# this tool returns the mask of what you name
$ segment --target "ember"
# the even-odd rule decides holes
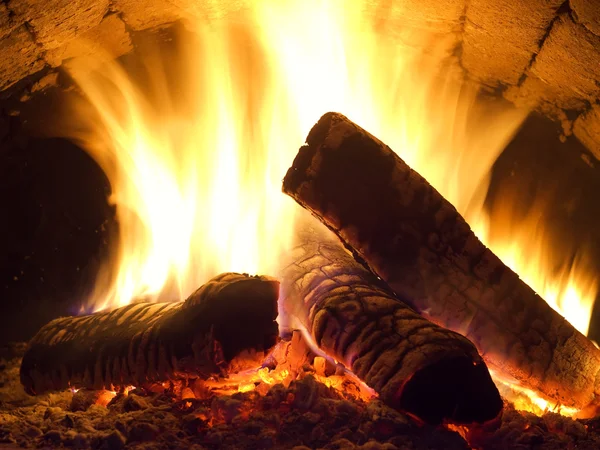
[[[258,390],[225,394],[194,384],[190,392],[168,383],[149,389],[135,388],[123,394],[82,389],[75,393],[70,390],[33,397],[26,395],[19,383],[18,374],[24,346],[0,348],[0,365],[4,368],[0,373],[0,446],[38,447],[115,448],[146,448],[150,445],[172,448],[245,449],[265,448],[305,450],[309,448],[383,450],[414,448],[432,450],[504,449],[535,444],[539,448],[597,448],[600,444],[600,425],[595,420],[587,421],[575,420],[550,413],[541,416],[515,411],[511,405],[506,405],[498,423],[484,428],[438,427],[417,424],[408,416],[386,406],[376,397],[361,399],[347,391],[325,385],[330,376],[320,378],[315,369],[322,363],[310,364],[314,357],[299,338],[284,343],[279,353],[296,356],[283,364],[298,371],[298,376],[285,384],[275,382],[262,392]],[[111,398],[105,407],[100,405],[104,398]]]

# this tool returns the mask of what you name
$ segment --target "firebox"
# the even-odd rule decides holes
[[[3,205],[0,406],[0,448],[327,448],[396,449],[597,448],[600,444],[600,355],[597,312],[599,249],[597,235],[600,143],[599,89],[600,7],[592,0],[299,1],[87,0],[77,1],[0,0],[0,198]]]

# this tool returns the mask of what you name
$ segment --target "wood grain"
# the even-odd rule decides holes
[[[72,387],[76,388],[109,389],[116,387],[185,378],[194,378],[224,373],[229,362],[244,350],[268,350],[274,346],[278,337],[277,310],[279,283],[271,278],[227,273],[213,278],[190,296],[185,302],[165,303],[135,303],[107,312],[100,312],[85,316],[59,318],[45,325],[32,339],[22,362],[20,373],[21,382],[28,393],[35,394]]]
[[[389,284],[396,294],[430,320],[466,336],[474,343],[488,365],[504,376],[561,404],[580,408],[597,403],[600,392],[600,350],[553,309],[479,241],[463,218],[426,180],[413,170],[386,145],[341,114],[327,112],[314,127],[284,179],[283,191],[308,209],[334,231],[362,262]]]

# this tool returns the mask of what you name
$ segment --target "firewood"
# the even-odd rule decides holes
[[[436,424],[445,420],[457,423],[485,422],[496,417],[502,409],[502,401],[485,365],[473,344],[461,335],[440,327],[420,316],[404,303],[398,300],[385,284],[355,261],[335,237],[319,223],[313,219],[314,224],[306,225],[297,233],[298,241],[283,272],[280,310],[291,326],[299,326],[307,331],[318,348],[342,364],[377,392],[386,404],[411,414],[426,422]]]
[[[31,395],[68,388],[111,389],[116,386],[141,385],[145,383],[224,374],[230,361],[244,350],[268,350],[275,345],[278,335],[278,326],[276,322],[279,283],[271,278],[228,273],[215,277],[196,291],[185,302],[165,303],[135,303],[107,312],[100,312],[85,316],[59,318],[45,325],[32,339],[22,361],[20,379],[26,391]]]
[[[327,113],[314,126],[284,180],[283,190],[332,229],[357,258],[388,283],[395,293],[432,321],[466,336],[474,343],[488,365],[503,376],[564,405],[580,408],[597,403],[600,398],[600,350],[553,309],[479,241],[465,221],[451,204],[386,145],[341,114]]]

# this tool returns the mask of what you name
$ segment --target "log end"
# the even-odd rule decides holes
[[[109,312],[99,312],[86,316],[59,318],[44,326],[30,342],[21,364],[20,377],[26,392],[32,396],[48,391],[65,389],[70,386],[104,389],[149,381],[164,381],[175,378],[206,376],[221,372],[237,356],[246,351],[269,351],[278,342],[278,325],[276,321],[278,313],[279,281],[269,277],[227,273],[215,277],[191,295],[184,303],[134,303]]]
[[[232,273],[224,273],[210,280],[190,296],[179,311],[161,325],[160,334],[161,341],[175,343],[175,357],[179,360],[178,367],[186,367],[186,373],[200,370],[200,374],[208,376],[219,367],[224,370],[230,362],[244,351],[262,351],[267,352],[274,347],[278,340],[279,332],[277,321],[278,312],[279,282],[271,277]],[[197,355],[199,351],[206,360],[199,361]],[[197,356],[192,360],[187,358],[193,354]]]
[[[212,304],[214,308],[204,312],[212,318],[211,322],[214,328],[215,338],[222,347],[223,353],[226,361],[230,361],[244,350],[268,351],[273,348],[278,340],[279,330],[276,320],[278,315],[279,281],[268,277],[246,277],[234,283],[228,283],[220,294]]]
[[[407,412],[430,424],[440,424],[444,421],[457,424],[485,423],[498,417],[503,407],[503,402],[499,393],[491,378],[487,368],[483,362],[474,363],[471,359],[463,357],[457,357],[450,359],[445,359],[430,365],[419,371],[402,387],[397,398],[395,407]]]
[[[317,152],[319,144],[325,141],[325,139],[331,128],[333,122],[337,119],[345,117],[340,114],[333,112],[328,112],[322,116],[319,120],[313,127],[309,133],[306,140],[307,145],[301,147],[292,165],[285,176],[283,184],[283,192],[290,194],[296,192],[299,186],[306,178],[307,173],[312,165],[313,159]]]
[[[294,160],[293,165],[288,170],[283,182],[283,192],[289,195],[297,191],[300,185],[305,178],[306,173],[311,164],[313,158],[316,152],[316,148],[308,145],[305,145],[300,148],[298,153]]]

